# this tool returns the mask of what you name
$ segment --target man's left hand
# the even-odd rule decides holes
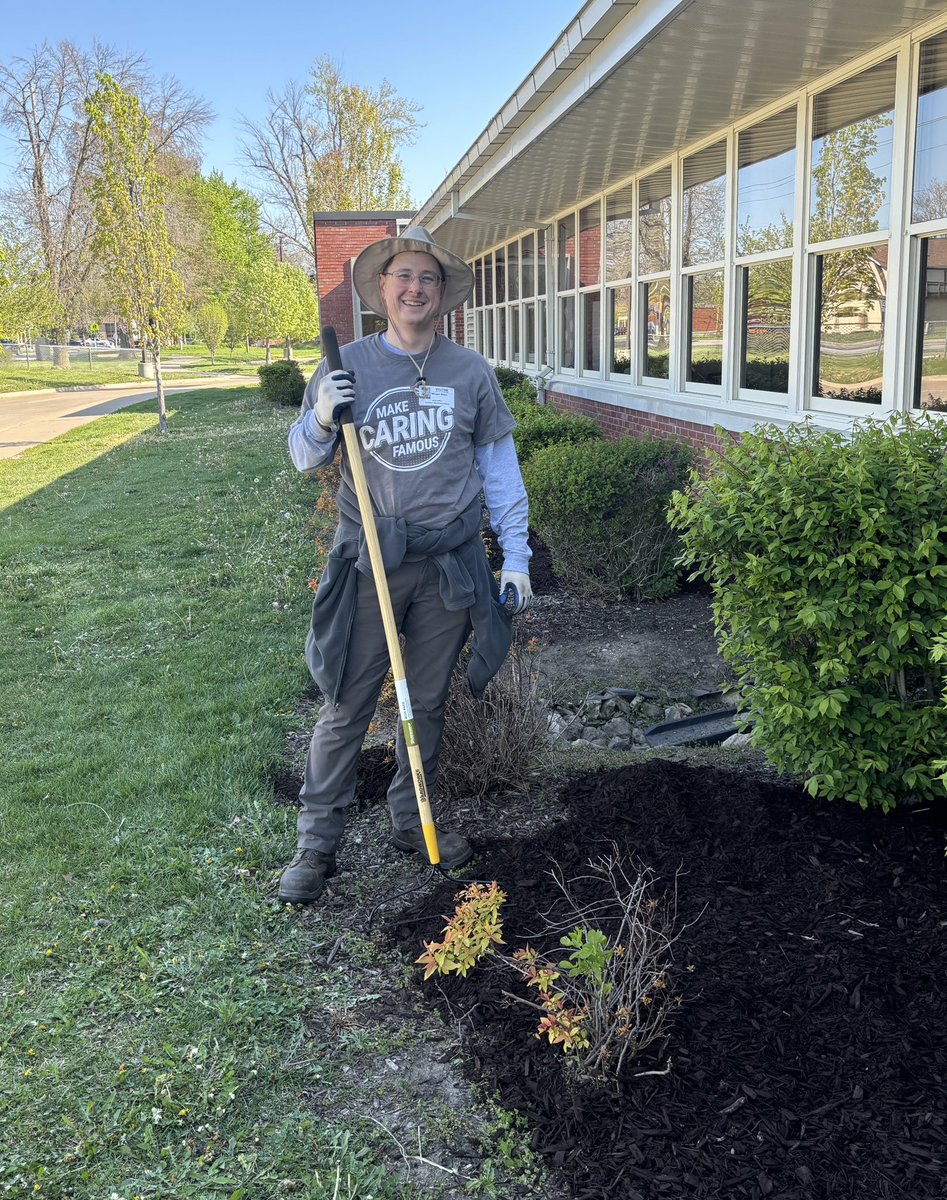
[[[511,611],[513,615],[521,613],[527,609],[532,599],[532,590],[528,573],[503,570],[501,573],[499,586],[501,598],[506,594],[508,587],[512,586],[514,593],[511,599],[515,601],[515,606]]]

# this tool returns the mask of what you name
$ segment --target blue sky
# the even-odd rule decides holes
[[[289,79],[304,80],[315,58],[324,54],[340,60],[347,81],[373,87],[386,77],[400,94],[423,106],[418,119],[425,124],[415,145],[403,153],[409,187],[417,203],[425,201],[582,6],[580,0],[480,0],[464,5],[398,6],[373,0],[337,3],[286,1],[267,5],[238,0],[228,6],[207,6],[200,0],[161,0],[154,4],[76,4],[74,0],[45,0],[31,14],[21,6],[19,23],[7,16],[0,41],[0,61],[7,66],[15,55],[29,53],[45,39],[89,46],[94,38],[145,55],[156,75],[170,74],[211,103],[217,115],[205,138],[204,172],[215,168],[251,188],[253,183],[238,161],[238,117],[261,118],[268,87],[278,91]],[[12,145],[0,130],[0,176],[12,161]],[[420,7],[436,14],[420,18]]]

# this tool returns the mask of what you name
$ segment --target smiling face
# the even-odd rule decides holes
[[[389,323],[400,337],[415,343],[421,338],[432,333],[437,322],[444,284],[441,278],[441,266],[433,256],[422,252],[402,252],[392,258],[379,278],[379,291],[387,312]],[[400,272],[408,272],[413,277],[406,284],[394,276]],[[420,277],[430,275],[438,277],[435,284],[422,283]]]

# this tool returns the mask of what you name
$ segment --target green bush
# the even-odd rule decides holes
[[[505,400],[512,410],[533,407],[542,407],[538,404],[536,386],[530,381],[525,379],[521,382],[501,389]]]
[[[684,443],[627,437],[617,441],[591,440],[579,443],[560,442],[537,450],[524,464],[524,478],[530,498],[531,523],[549,549],[557,576],[584,592],[609,597],[660,598],[676,591],[679,577],[676,561],[679,541],[667,522],[667,506],[672,493],[684,484],[693,457]]]
[[[501,391],[505,392],[509,389],[516,388],[522,384],[526,383],[532,386],[527,376],[522,372],[509,368],[497,365],[494,369]]]
[[[260,390],[263,398],[277,404],[290,405],[298,407],[301,403],[306,384],[306,381],[297,363],[293,360],[282,359],[260,366],[257,373],[260,379]]]
[[[510,406],[517,423],[512,435],[520,462],[524,463],[538,451],[548,446],[562,444],[574,445],[585,442],[602,439],[603,435],[598,425],[589,417],[568,415],[548,406],[539,404],[534,401],[519,401],[514,398]]]
[[[944,801],[947,721],[942,668],[947,600],[947,424],[922,418],[902,422],[864,422],[851,433],[815,432],[803,424],[785,432],[764,426],[717,456],[710,478],[696,479],[672,501],[671,522],[681,532],[685,561],[711,582],[722,653],[741,681],[754,739],[778,768],[802,775],[809,793],[889,809],[904,800]]]

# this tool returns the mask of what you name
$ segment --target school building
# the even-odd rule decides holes
[[[947,0],[589,0],[417,213],[319,214],[316,220],[323,319],[347,339],[374,328],[351,289],[351,260],[366,243],[417,223],[473,266],[476,293],[446,324],[446,334],[478,349],[494,364],[517,368],[539,381],[549,402],[594,416],[607,432],[683,436],[697,447],[714,444],[716,425],[738,433],[763,421],[784,424],[810,417],[821,426],[846,427],[859,418],[947,408]]]

